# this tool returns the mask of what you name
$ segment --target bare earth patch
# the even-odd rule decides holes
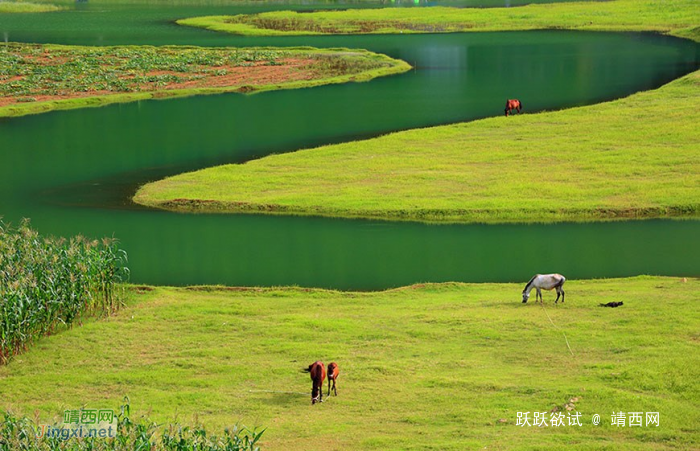
[[[218,87],[229,87],[253,85],[271,85],[294,81],[319,79],[319,70],[313,66],[318,63],[315,59],[285,58],[277,61],[272,65],[263,61],[253,63],[247,66],[224,65],[210,68],[207,72],[193,72],[186,75],[173,71],[155,70],[145,72],[144,77],[154,76],[171,75],[178,78],[178,81],[172,81],[159,86],[153,82],[133,83],[128,92],[168,91],[166,90]],[[101,90],[89,89],[84,91],[72,91],[64,90],[51,94],[42,94],[32,93],[28,95],[35,102],[40,102],[90,97],[114,94],[112,90]],[[51,59],[43,57],[33,59],[37,64],[43,66],[48,66],[68,63],[68,58]],[[22,97],[12,96],[1,96],[0,101],[0,107],[26,102]],[[0,80],[0,85],[21,81],[26,79],[29,75],[18,75],[5,80]],[[126,81],[134,80],[134,75],[124,75],[119,78]],[[215,75],[221,71],[225,71],[225,75]]]

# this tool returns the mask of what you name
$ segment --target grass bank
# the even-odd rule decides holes
[[[50,12],[62,10],[66,8],[52,4],[8,1],[0,1],[0,14],[9,13],[29,13]]]
[[[624,218],[673,217],[697,217],[700,213],[700,161],[698,154],[697,106],[700,99],[700,72],[695,72],[660,88],[615,101],[558,112],[486,119],[468,123],[400,132],[378,138],[271,156],[239,165],[226,165],[171,177],[142,187],[135,196],[136,203],[172,210],[206,212],[260,212],[427,221],[488,222],[579,221]]]
[[[697,39],[700,35],[700,11],[695,0],[615,0],[607,2],[596,2],[536,4],[510,8],[489,8],[485,9],[440,7],[416,8],[354,9],[340,11],[323,11],[308,13],[299,13],[292,11],[269,12],[250,15],[197,17],[179,20],[178,24],[243,35],[267,35],[356,34],[379,33],[433,33],[479,31],[500,31],[546,29],[567,29],[601,31],[652,31]]]
[[[407,63],[364,50],[296,48],[292,49],[250,48],[240,49],[230,48],[166,47],[134,46],[94,47],[18,44],[0,44],[0,116],[18,116],[55,110],[68,109],[155,98],[168,98],[192,95],[237,92],[249,93],[275,89],[287,89],[353,81],[365,81],[376,77],[405,71],[411,68]]]
[[[116,315],[40,340],[35,347],[0,369],[0,406],[32,417],[35,409],[44,423],[70,408],[118,408],[124,394],[130,395],[133,411],[148,411],[154,421],[202,422],[213,431],[242,420],[245,425],[268,427],[260,444],[264,450],[319,450],[496,449],[651,450],[691,449],[699,443],[697,400],[700,395],[700,363],[697,305],[700,279],[639,277],[628,279],[566,281],[566,303],[554,307],[554,294],[545,292],[545,307],[520,302],[523,284],[427,284],[374,293],[343,292],[292,288],[165,288],[133,287],[127,305]],[[299,370],[316,359],[339,362],[338,396],[311,407],[309,375]],[[660,412],[660,426],[623,427],[612,425],[612,412]],[[547,412],[547,427],[517,426],[517,412]],[[549,418],[555,413],[581,413],[581,426],[550,426]],[[615,309],[597,305],[618,300],[625,304]],[[603,421],[594,427],[591,417],[597,413]],[[569,353],[562,331],[574,354]]]

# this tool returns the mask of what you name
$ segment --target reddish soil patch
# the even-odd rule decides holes
[[[134,84],[131,90],[118,92],[105,90],[90,90],[83,92],[68,92],[51,95],[34,94],[26,96],[35,99],[32,103],[68,99],[92,97],[132,92],[150,92],[186,89],[217,87],[248,87],[252,85],[271,85],[294,81],[318,79],[318,72],[314,67],[317,62],[313,59],[305,59],[287,58],[278,60],[275,65],[269,65],[265,62],[255,63],[249,66],[230,66],[208,67],[207,71],[226,70],[226,75],[216,75],[212,73],[201,72],[183,73],[167,71],[152,71],[144,74],[148,76],[161,75],[173,75],[187,79],[181,82],[171,82],[161,86],[151,83]],[[0,97],[0,107],[28,102],[18,102],[16,97]],[[42,57],[34,57],[43,63],[54,64],[65,59],[61,58],[52,59]],[[2,84],[16,81],[23,77],[14,77],[9,80],[0,81]],[[123,76],[124,80],[134,79],[134,75]],[[241,89],[246,92],[251,89]]]

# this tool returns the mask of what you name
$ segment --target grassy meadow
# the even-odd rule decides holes
[[[0,408],[49,422],[66,408],[118,408],[124,395],[129,395],[134,419],[143,414],[157,422],[204,423],[212,432],[236,423],[267,428],[260,443],[263,450],[393,450],[536,449],[565,447],[576,450],[669,450],[697,448],[699,439],[697,401],[700,395],[700,361],[697,305],[700,279],[639,277],[628,279],[566,281],[566,303],[555,306],[553,293],[545,292],[545,306],[521,303],[522,284],[428,284],[370,293],[291,288],[201,288],[133,287],[126,306],[113,316],[40,340],[32,349],[0,368]],[[339,362],[338,396],[311,407],[309,376],[300,369],[318,359]],[[517,427],[517,412],[581,413],[581,426]],[[611,425],[611,414],[621,412],[660,412],[660,426],[624,427]],[[625,305],[612,309],[598,306],[611,301],[623,301]],[[598,427],[591,423],[596,412],[603,420]]]
[[[251,93],[274,89],[287,89],[353,81],[364,81],[380,76],[406,71],[411,68],[407,63],[364,50],[295,48],[285,49],[261,48],[210,48],[171,46],[161,47],[137,46],[95,47],[0,43],[0,117],[13,116],[155,98],[170,98],[190,95],[235,92]]]
[[[179,211],[284,213],[407,220],[462,222],[496,222],[575,221],[659,217],[697,217],[700,213],[700,160],[698,150],[697,106],[700,99],[700,72],[696,72],[653,91],[639,93],[620,100],[556,112],[492,118],[467,123],[400,132],[365,141],[352,142],[272,156],[238,165],[226,165],[174,176],[142,187],[135,196],[136,203]]]
[[[537,4],[508,8],[458,8],[442,7],[418,8],[351,9],[338,11],[324,11],[299,13],[292,11],[268,12],[250,15],[197,17],[179,20],[177,24],[205,28],[210,30],[247,35],[275,35],[345,34],[388,33],[429,33],[550,29],[567,29],[601,31],[652,31],[697,39],[700,35],[700,10],[695,0],[614,0],[603,2],[584,2]]]

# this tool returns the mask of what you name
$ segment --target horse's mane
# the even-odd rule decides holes
[[[523,290],[523,294],[527,289],[533,282],[538,275],[537,274],[533,276],[526,285],[524,289]]]

